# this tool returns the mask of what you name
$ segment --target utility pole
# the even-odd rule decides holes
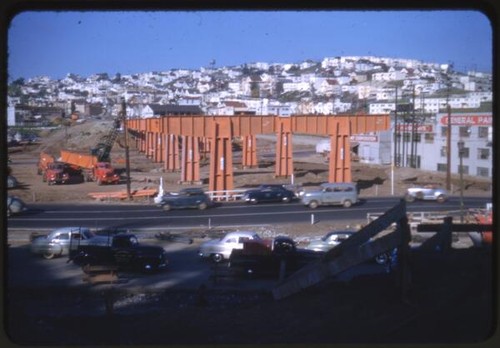
[[[129,151],[128,138],[127,118],[126,111],[126,105],[125,98],[122,98],[121,112],[123,128],[124,130],[125,151],[126,171],[126,178],[127,196],[128,200],[132,199],[131,195],[131,191],[130,168]]]
[[[447,137],[446,141],[447,147],[447,162],[446,183],[446,189],[450,191],[451,189],[451,109],[448,101],[447,103]]]

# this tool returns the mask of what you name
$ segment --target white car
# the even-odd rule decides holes
[[[249,231],[239,231],[228,233],[220,239],[211,240],[201,244],[198,253],[199,257],[210,259],[217,263],[224,260],[228,260],[233,249],[243,249],[243,243],[249,241],[265,243],[264,241],[257,233]]]
[[[6,204],[7,210],[7,215],[8,217],[14,214],[19,214],[27,210],[26,204],[20,199],[16,197],[11,196],[7,196],[7,200]]]
[[[42,256],[46,259],[51,259],[65,255],[68,255],[70,248],[76,248],[80,245],[109,245],[110,240],[107,236],[97,235],[88,228],[86,227],[62,227],[52,231],[47,235],[35,236],[31,243],[31,253]]]
[[[416,200],[428,200],[435,201],[439,203],[443,203],[449,199],[449,195],[446,189],[434,186],[435,185],[427,185],[425,186],[408,188],[405,196],[405,200],[410,203]]]

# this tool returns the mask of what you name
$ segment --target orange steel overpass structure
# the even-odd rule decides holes
[[[350,135],[386,130],[390,128],[390,115],[294,115],[286,117],[271,115],[240,115],[222,116],[200,115],[169,115],[154,118],[126,120],[126,128],[135,143],[136,148],[155,162],[163,163],[166,171],[181,170],[181,183],[192,183],[200,181],[200,152],[210,152],[209,191],[233,190],[233,168],[232,141],[233,137],[242,137],[242,167],[257,167],[256,134],[276,134],[276,152],[275,177],[290,177],[293,173],[292,138],[294,133],[329,136],[331,140],[331,148],[329,162],[329,182],[352,182],[351,166]]]

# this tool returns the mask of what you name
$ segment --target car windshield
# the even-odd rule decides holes
[[[95,235],[94,233],[89,230],[82,230],[81,232],[84,237],[84,239],[89,239],[94,237]]]

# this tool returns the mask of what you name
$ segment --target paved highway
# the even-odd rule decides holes
[[[83,205],[65,204],[28,204],[29,210],[21,215],[13,216],[8,219],[8,229],[48,229],[65,226],[116,227],[135,229],[160,228],[219,227],[252,226],[275,224],[296,223],[310,223],[313,213],[315,221],[347,221],[366,221],[367,213],[383,213],[399,202],[399,197],[375,197],[363,200],[360,204],[348,208],[338,207],[320,207],[316,209],[311,209],[298,202],[289,203],[248,205],[243,203],[222,203],[217,207],[203,211],[197,210],[172,210],[167,212],[154,205],[130,204],[87,204]],[[407,211],[412,212],[460,212],[460,201],[458,197],[451,197],[449,201],[442,204],[431,202],[418,202],[407,204]],[[483,208],[492,200],[487,197],[466,197],[464,201],[464,208]]]

